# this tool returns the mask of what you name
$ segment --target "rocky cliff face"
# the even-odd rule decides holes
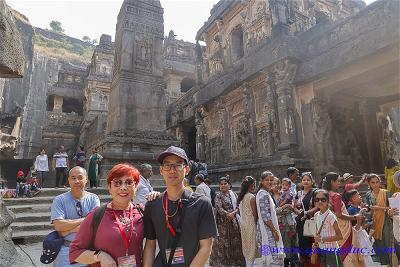
[[[3,36],[0,40],[0,67],[0,77],[8,77],[12,78],[21,77],[23,73],[24,58],[20,36],[17,28],[14,23],[14,20],[6,4],[3,0],[0,0],[0,36]],[[10,224],[15,220],[15,216],[7,208],[4,204],[1,195],[0,197],[0,218],[2,219],[0,222],[0,267],[9,266],[17,259],[17,252],[11,238],[11,231]],[[14,149],[16,141],[14,136],[2,132],[2,126],[0,129],[0,159],[3,153],[3,147],[5,151]],[[0,81],[0,88],[4,87],[4,81]],[[3,119],[0,115],[0,123]]]
[[[47,93],[50,87],[57,82],[58,71],[60,70],[62,65],[86,66],[87,59],[78,54],[72,59],[59,54],[56,58],[53,48],[43,49],[43,43],[35,45],[35,41],[39,36],[49,42],[56,42],[60,43],[64,42],[66,47],[82,47],[89,50],[91,49],[91,45],[70,37],[56,33],[52,33],[46,30],[34,28],[24,16],[15,11],[13,11],[17,27],[22,37],[22,43],[25,57],[24,76],[22,79],[0,79],[0,109],[0,130],[4,133],[13,134],[18,138],[17,147],[8,151],[7,156],[10,159],[14,158],[19,159],[33,159],[37,154],[42,144],[42,127],[46,124],[47,114],[46,110],[47,106]]]

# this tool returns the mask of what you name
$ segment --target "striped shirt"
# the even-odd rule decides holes
[[[322,214],[321,213],[320,211],[316,212],[314,216],[316,220],[317,230],[318,232],[326,216],[326,219],[323,226],[320,234],[321,238],[321,239],[325,239],[329,237],[332,237],[336,235],[334,227],[334,223],[338,221],[335,214],[331,212],[328,208],[328,210]],[[340,247],[336,241],[334,242],[321,242],[318,246],[322,249],[336,249]]]

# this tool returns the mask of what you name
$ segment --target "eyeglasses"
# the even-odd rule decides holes
[[[320,201],[324,203],[328,201],[327,200],[326,198],[315,198],[315,202],[319,202]]]
[[[112,182],[115,187],[120,187],[124,184],[127,187],[131,187],[133,186],[135,182],[131,179],[128,179],[124,181],[122,180],[113,180]]]
[[[82,218],[83,217],[83,213],[82,206],[80,201],[79,201],[77,202],[76,203],[76,208],[78,216]]]
[[[165,171],[171,171],[169,170],[173,169],[177,171],[182,171],[186,165],[182,163],[178,164],[163,164],[162,167]]]

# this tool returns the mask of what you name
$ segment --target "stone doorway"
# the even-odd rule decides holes
[[[197,131],[193,121],[186,121],[180,126],[176,128],[176,137],[179,142],[180,142],[180,146],[185,150],[189,158],[189,159],[194,160],[196,159],[196,137]]]
[[[188,156],[190,159],[196,159],[196,129],[193,125],[193,127],[189,128],[188,135],[188,146],[187,150]]]

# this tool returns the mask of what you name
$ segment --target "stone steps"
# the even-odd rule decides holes
[[[13,242],[20,243],[25,243],[25,244],[43,241],[43,238],[49,233],[54,230],[53,226],[50,221],[51,203],[56,196],[68,191],[68,189],[61,188],[57,189],[44,188],[39,194],[32,198],[4,199],[5,205],[14,213],[16,217],[15,221],[11,225]],[[99,197],[102,204],[111,201],[111,196],[109,195],[108,188],[99,188],[95,189],[88,189],[89,192],[96,193]]]
[[[43,188],[41,193],[32,198],[4,199],[5,205],[15,214],[16,218],[14,222],[11,225],[13,233],[13,239],[15,242],[29,244],[27,243],[41,242],[46,235],[54,229],[50,221],[50,215],[52,200],[58,195],[68,191],[68,189],[61,188],[57,189]],[[98,195],[102,204],[111,201],[111,197],[108,191],[108,188],[98,188],[94,189],[88,189],[89,192],[92,192]],[[165,190],[165,186],[156,184],[153,189],[156,191],[162,192]],[[234,183],[233,188],[234,191],[238,192],[240,186]],[[212,187],[218,191],[220,187],[217,185],[212,185]]]
[[[17,231],[13,232],[13,236],[12,238],[15,244],[16,243],[21,243],[28,244],[38,242],[42,242],[46,235],[47,235],[54,230],[37,230],[33,231],[27,230],[28,231],[21,230],[23,231]]]
[[[16,217],[15,223],[16,222],[26,223],[35,222],[41,222],[45,221],[50,222],[50,218],[51,218],[50,214],[50,210],[46,212],[29,212],[19,213],[15,213]]]
[[[34,206],[40,204],[51,204],[55,196],[46,196],[44,197],[38,196],[31,198],[18,198],[4,199],[4,203],[5,202],[7,206],[20,205],[30,205]],[[107,195],[99,195],[100,201],[109,201],[111,200],[111,196]]]
[[[27,205],[23,204],[19,205],[14,205],[10,206],[10,205],[6,203],[7,207],[14,213],[16,214],[26,212],[46,212],[50,213],[51,208],[51,204],[47,203],[43,204],[38,204],[33,206],[31,205]]]
[[[53,225],[48,220],[47,223],[46,223],[42,221],[37,221],[39,222],[13,222],[11,228],[12,226],[13,233],[24,231],[50,230],[51,232],[53,229]],[[13,236],[14,238],[14,233]]]

